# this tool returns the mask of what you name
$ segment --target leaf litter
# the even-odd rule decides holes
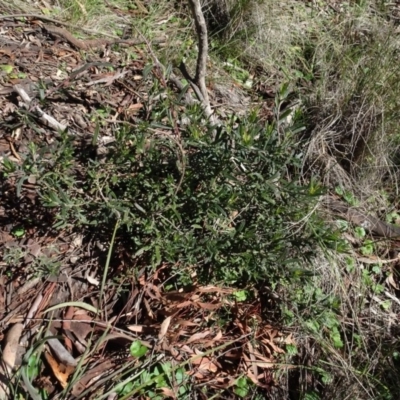
[[[25,370],[30,348],[37,345],[42,362],[38,364],[38,373],[33,382],[38,388],[45,388],[51,396],[68,392],[77,398],[94,398],[108,389],[116,376],[126,376],[127,370],[136,371],[147,370],[163,359],[176,367],[187,366],[186,373],[196,385],[206,385],[210,388],[229,389],[239,376],[246,376],[259,387],[268,388],[274,385],[273,371],[278,368],[293,368],[280,362],[285,341],[295,344],[293,339],[264,321],[260,314],[261,306],[259,298],[237,302],[230,288],[195,285],[186,291],[165,291],[163,277],[164,264],[150,276],[140,272],[137,279],[131,279],[131,290],[124,295],[125,305],[121,308],[118,286],[107,281],[103,309],[99,310],[98,293],[101,277],[102,248],[79,233],[67,228],[56,231],[50,227],[54,217],[50,211],[40,207],[37,198],[38,176],[33,174],[23,182],[11,174],[1,185],[0,248],[7,273],[0,276],[0,318],[2,335],[3,371],[12,383],[12,372],[19,368]],[[107,152],[107,144],[113,141],[113,133],[119,121],[135,124],[137,114],[142,111],[148,96],[144,68],[149,59],[139,47],[134,49],[135,59],[123,60],[119,52],[103,47],[101,54],[92,51],[87,60],[69,43],[49,36],[38,19],[29,18],[24,21],[4,18],[0,22],[0,64],[10,66],[11,70],[0,91],[0,116],[3,129],[0,138],[0,160],[7,158],[20,164],[34,142],[45,140],[50,146],[59,127],[68,127],[69,132],[74,134],[77,142],[91,142],[97,135],[98,153]],[[152,354],[146,362],[135,359],[129,351],[129,344],[138,340]],[[20,125],[17,115],[26,116],[21,135],[13,138],[10,128]],[[176,382],[170,387],[160,387],[166,397],[175,397],[179,386]],[[107,109],[108,117],[94,117],[100,108]],[[25,227],[20,237],[12,233],[16,226]],[[226,317],[222,326],[218,314],[222,309]],[[25,378],[26,391],[35,393],[35,388],[30,386]],[[18,356],[20,342],[24,344],[25,353]],[[34,219],[27,224],[25,215],[33,215]],[[5,396],[8,390],[3,384],[0,388]],[[33,114],[38,124],[29,121]],[[50,160],[50,154],[42,154]]]

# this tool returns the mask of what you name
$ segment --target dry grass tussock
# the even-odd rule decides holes
[[[389,210],[387,196],[398,194],[398,155],[399,139],[398,128],[400,101],[399,29],[390,17],[391,11],[379,1],[367,2],[363,5],[341,6],[335,9],[327,5],[315,6],[299,1],[253,3],[241,16],[240,23],[228,25],[224,34],[230,45],[238,45],[243,52],[237,56],[254,66],[262,67],[266,84],[273,86],[283,81],[289,81],[300,98],[308,120],[307,142],[304,172],[318,175],[328,188],[340,187],[354,194],[362,207]],[[360,257],[361,240],[355,239],[352,231],[346,228],[344,232],[349,245],[344,255],[335,250],[324,249],[313,264],[316,275],[314,285],[324,293],[330,293],[330,300],[312,292],[307,307],[296,314],[301,351],[298,356],[299,364],[313,366],[323,357],[327,373],[322,379],[326,385],[323,398],[341,399],[360,398],[391,398],[382,388],[396,386],[395,361],[390,357],[397,345],[393,334],[397,329],[398,302],[391,302],[388,278],[396,273],[391,266],[377,262],[375,266]],[[341,317],[336,327],[342,334],[343,347],[339,350],[332,346],[332,340],[327,340],[325,329],[336,324],[326,312],[337,301]],[[287,383],[288,391],[294,380],[302,385],[302,393],[306,393],[314,384],[310,367],[294,373]],[[321,313],[314,326],[304,321],[311,310]],[[378,243],[375,252],[385,253]]]
[[[398,330],[397,316],[400,309],[398,302],[392,302],[384,290],[379,288],[370,269],[371,265],[355,251],[349,249],[346,254],[341,255],[335,250],[326,249],[317,254],[312,267],[314,274],[313,284],[316,289],[306,289],[309,295],[308,301],[296,310],[293,320],[299,351],[294,360],[300,367],[294,371],[281,375],[281,388],[287,388],[282,398],[290,398],[291,388],[295,386],[300,393],[318,393],[324,399],[364,399],[391,398],[389,387],[395,387],[398,381],[394,362],[391,356],[393,351],[397,348],[397,342],[394,336]],[[375,273],[383,275],[391,268],[382,266],[381,271]],[[322,381],[325,388],[319,386]],[[319,383],[315,376],[320,377]],[[310,320],[310,314],[315,316]]]
[[[251,64],[263,68],[265,83],[273,86],[282,81],[290,81],[297,89],[309,118],[309,143],[306,162],[308,168],[321,175],[328,185],[342,185],[357,192],[361,195],[369,194],[382,186],[382,180],[388,180],[390,185],[397,184],[397,172],[392,160],[398,146],[397,122],[399,118],[399,106],[400,64],[398,60],[399,39],[398,29],[389,19],[390,10],[377,1],[351,6],[342,5],[336,9],[327,5],[314,6],[307,2],[296,1],[274,2],[260,2],[241,1],[249,7],[243,7],[240,18],[235,14],[236,23],[227,24],[225,31],[230,46],[239,45],[242,52],[241,57]],[[221,2],[225,5],[235,8],[228,2]]]

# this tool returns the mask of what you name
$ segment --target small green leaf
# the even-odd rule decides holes
[[[336,195],[337,194],[341,196],[345,193],[344,192],[343,188],[342,188],[338,186],[335,188]]]
[[[148,350],[147,347],[143,346],[141,342],[141,341],[138,340],[133,342],[132,343],[130,347],[130,352],[133,357],[139,358],[146,354]]]
[[[374,250],[374,246],[372,241],[370,240],[366,240],[364,244],[361,248],[361,252],[364,256],[368,256],[373,254]]]
[[[338,348],[342,348],[343,346],[343,342],[341,338],[340,333],[336,330],[338,329],[335,329],[331,332],[330,336],[332,340],[335,347]]]
[[[181,385],[184,381],[186,377],[185,370],[182,368],[178,368],[175,373],[175,378],[178,385]]]
[[[22,227],[16,227],[12,229],[11,234],[17,238],[22,238],[25,234],[25,229]]]
[[[346,268],[347,272],[351,273],[352,272],[355,270],[355,261],[354,259],[350,257],[346,257],[345,261],[346,265]]]
[[[233,293],[233,294],[238,302],[242,302],[246,300],[247,298],[248,292],[245,290],[240,290]]]
[[[383,309],[387,311],[391,306],[391,302],[390,300],[386,300],[381,303],[380,304],[380,305]]]
[[[0,65],[0,70],[6,73],[7,74],[11,74],[11,71],[12,73],[14,67],[11,65]]]
[[[242,398],[246,397],[249,391],[249,384],[246,378],[242,377],[240,378],[238,378],[235,384],[234,393],[240,397],[242,397]]]
[[[28,360],[28,364],[26,370],[28,378],[32,381],[32,380],[38,376],[39,372],[39,364],[40,360],[36,354],[32,354],[29,358]]]
[[[355,236],[360,239],[364,238],[366,236],[366,232],[364,228],[362,227],[356,227],[355,230]]]
[[[297,354],[298,354],[298,350],[296,346],[292,344],[287,344],[286,347],[286,351],[289,356],[293,356]]]
[[[239,387],[235,387],[234,389],[234,393],[240,397],[242,398],[246,397],[248,393],[248,389]]]
[[[236,386],[241,387],[243,388],[248,386],[248,383],[246,378],[242,377],[238,378],[236,382]]]
[[[376,273],[374,274],[379,274],[381,273],[381,269],[379,265],[373,265],[372,270],[372,272]]]

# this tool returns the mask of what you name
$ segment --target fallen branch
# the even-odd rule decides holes
[[[51,116],[47,114],[38,106],[34,107],[34,111],[36,111],[40,118],[43,123],[48,126],[57,131],[65,131],[67,128],[67,126],[60,123],[55,119]],[[20,96],[22,100],[22,104],[24,108],[29,109],[29,106],[32,100],[25,90],[20,84],[14,85],[14,89]]]

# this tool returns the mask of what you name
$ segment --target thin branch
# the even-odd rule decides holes
[[[212,113],[205,81],[208,52],[208,36],[206,24],[203,12],[201,7],[200,0],[189,0],[189,5],[195,22],[195,26],[198,40],[198,54],[196,68],[196,74],[193,81],[198,87],[203,97],[203,105],[206,116],[211,117]]]

